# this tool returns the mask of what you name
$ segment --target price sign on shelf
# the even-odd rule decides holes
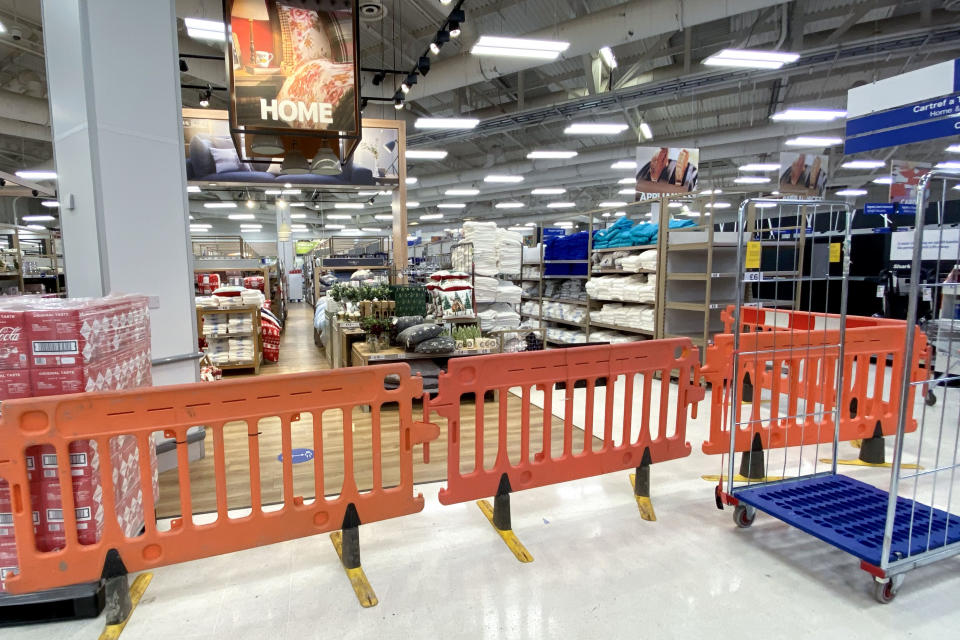
[[[756,271],[746,272],[744,275],[744,281],[749,282],[758,282],[762,280],[762,272]]]
[[[750,269],[760,269],[761,250],[762,250],[761,242],[757,241],[748,241],[746,248],[745,268]]]

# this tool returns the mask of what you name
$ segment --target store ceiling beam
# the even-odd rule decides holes
[[[47,125],[36,124],[13,119],[0,117],[0,135],[6,135],[33,140],[48,142],[52,142],[51,128]]]
[[[686,0],[683,4],[682,21],[676,0],[636,0],[593,13],[524,35],[523,37],[565,41],[571,43],[563,57],[569,59],[596,51],[603,46],[614,46],[747,12],[781,4],[785,0]],[[429,81],[417,86],[410,94],[409,100],[417,100],[461,87],[483,82],[522,70],[542,66],[544,61],[519,58],[492,59],[465,53],[441,60],[432,66]]]

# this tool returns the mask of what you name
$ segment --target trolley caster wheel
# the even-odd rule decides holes
[[[928,406],[934,406],[937,402],[937,398],[932,390],[928,390],[925,399],[925,404]]]
[[[898,580],[891,578],[885,580],[876,578],[874,585],[874,596],[877,601],[882,604],[887,604],[893,601],[895,598],[902,580]]]
[[[754,522],[756,514],[755,510],[748,509],[745,505],[737,505],[734,510],[733,515],[733,519],[738,528],[750,528]]]

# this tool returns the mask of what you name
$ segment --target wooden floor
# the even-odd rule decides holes
[[[313,344],[312,309],[307,305],[290,305],[286,327],[281,340],[280,363],[262,366],[259,375],[266,375],[330,369],[322,349]],[[228,505],[230,509],[248,507],[251,503],[250,488],[249,439],[246,423],[239,421],[225,425],[224,432]],[[261,419],[259,426],[259,461],[262,504],[282,501],[281,424],[279,417]],[[328,496],[338,494],[343,485],[343,417],[339,409],[322,414],[323,466],[322,492]],[[204,458],[190,465],[191,504],[193,513],[216,511],[213,435],[208,428]],[[355,479],[360,490],[372,489],[374,468],[371,433],[371,415],[356,408],[352,417]],[[384,407],[381,416],[381,442],[382,486],[388,487],[399,483],[399,417],[396,409]],[[434,415],[433,419],[440,427],[442,433],[431,448],[431,464],[423,464],[419,446],[414,451],[414,482],[421,483],[446,480],[446,421]],[[475,405],[464,403],[461,415],[461,473],[475,469]],[[160,518],[181,514],[180,490],[176,469],[160,474],[160,498],[157,511]],[[482,465],[491,469],[497,455],[497,403],[489,399],[485,402]],[[507,454],[512,463],[519,462],[521,398],[507,394]],[[293,464],[294,495],[311,498],[315,495],[314,463]],[[313,440],[313,417],[305,413],[301,419],[291,424],[292,447],[319,451]],[[531,407],[531,427],[530,457],[541,450],[543,417],[541,409]],[[551,423],[551,450],[555,456],[564,450],[563,422],[553,416]],[[583,450],[584,432],[574,426],[569,436],[574,454]],[[421,417],[418,404],[414,411],[415,418]],[[592,446],[599,447],[600,440],[592,439]]]

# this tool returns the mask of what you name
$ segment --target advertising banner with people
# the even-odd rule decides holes
[[[783,194],[810,196],[823,196],[826,186],[828,170],[828,156],[805,153],[786,152],[780,154],[780,170],[779,191]]]
[[[699,149],[652,147],[637,147],[636,160],[638,170],[636,176],[636,193],[680,194],[693,192],[696,188],[698,179]]]

